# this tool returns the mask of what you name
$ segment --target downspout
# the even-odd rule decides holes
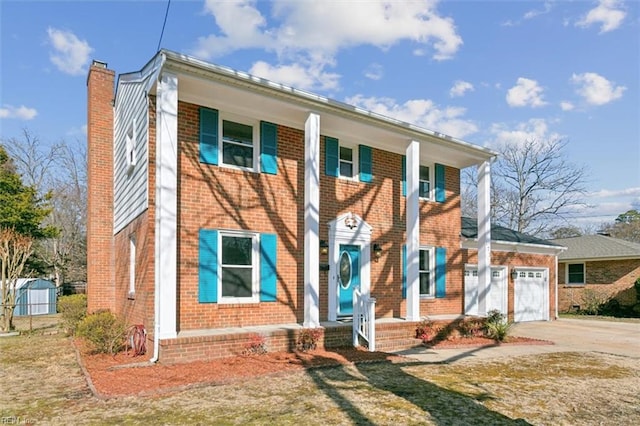
[[[159,345],[160,323],[160,300],[159,271],[160,245],[157,237],[159,222],[157,213],[154,218],[155,224],[154,265],[155,272],[154,285],[154,332],[153,357],[148,361],[155,364],[159,358]],[[150,80],[153,84],[157,84],[157,80],[166,60],[166,55],[162,52],[160,55],[160,61]],[[159,198],[157,189],[162,187],[158,183],[158,178],[159,174],[156,170],[155,176],[156,182],[155,181],[156,194],[155,201],[156,206]],[[156,156],[158,152],[158,132],[156,132]],[[149,105],[149,88],[145,90],[147,97],[147,105]],[[147,114],[147,132],[149,132],[149,119]],[[157,111],[158,105],[155,106]]]
[[[555,319],[557,320],[559,319],[558,306],[559,306],[558,299],[558,254],[556,254],[555,257]]]

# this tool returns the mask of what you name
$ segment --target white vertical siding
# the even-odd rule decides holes
[[[134,219],[148,208],[148,101],[145,91],[146,79],[142,80],[119,82],[114,115],[114,233],[118,232]],[[135,138],[133,146],[135,151],[136,161],[135,166],[130,168],[127,161],[126,134],[135,122]]]

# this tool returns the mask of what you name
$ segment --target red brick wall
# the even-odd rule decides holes
[[[632,305],[637,303],[634,283],[640,276],[640,259],[625,260],[595,261],[585,262],[586,284],[582,286],[566,285],[566,263],[560,263],[558,267],[559,283],[559,309],[561,313],[571,310],[574,305],[580,305],[584,307],[584,290],[590,289],[603,299],[614,298],[622,305]]]
[[[87,140],[88,144],[87,161],[88,194],[87,227],[87,287],[88,311],[93,312],[100,309],[114,310],[115,304],[114,279],[113,228],[113,109],[112,104],[115,72],[99,66],[91,65],[87,82],[88,95]]]
[[[302,322],[304,288],[303,271],[304,131],[283,126],[278,126],[278,175],[259,174],[199,163],[199,115],[198,106],[181,102],[178,109],[179,169],[179,204],[178,283],[179,329],[184,330]],[[324,137],[321,144],[321,160],[320,239],[328,239],[328,222],[348,211],[358,214],[373,227],[372,243],[380,243],[384,249],[381,259],[371,265],[372,295],[377,298],[377,317],[404,316],[405,308],[401,295],[402,268],[401,249],[405,236],[405,199],[401,193],[401,155],[373,149],[373,183],[364,183],[324,176]],[[239,229],[278,234],[278,299],[276,303],[232,304],[198,303],[198,232],[199,228],[220,229]],[[446,168],[446,203],[421,201],[421,243],[448,248],[447,298],[421,302],[425,314],[459,314],[462,309],[462,261],[459,251],[460,217],[459,169]],[[320,272],[320,320],[328,319],[327,305],[328,277],[326,272]]]
[[[492,251],[491,260],[492,265],[508,266],[508,315],[512,321],[514,313],[514,294],[515,296],[514,282],[510,277],[511,267],[523,267],[548,268],[549,280],[549,318],[554,319],[556,315],[555,310],[555,285],[556,281],[555,268],[555,256],[547,255],[523,253],[499,251]],[[462,254],[464,259],[463,263],[477,264],[477,250],[464,250]],[[464,293],[462,297],[464,301]]]

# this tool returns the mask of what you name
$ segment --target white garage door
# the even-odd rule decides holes
[[[486,308],[487,312],[496,309],[507,315],[507,292],[506,273],[504,268],[491,268],[491,282],[488,294],[486,300]],[[465,267],[465,315],[478,315],[478,272],[477,267],[471,266]]]
[[[518,275],[515,281],[514,286],[515,299],[514,302],[514,320],[517,322],[528,321],[549,320],[549,302],[547,275],[544,270],[524,269],[516,268]]]

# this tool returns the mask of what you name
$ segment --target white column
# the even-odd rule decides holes
[[[478,168],[478,218],[477,216],[478,225],[478,316],[486,316],[487,312],[487,306],[486,301],[491,281],[491,225],[490,202],[490,162],[485,160]]]
[[[173,338],[177,337],[177,284],[177,240],[176,236],[177,226],[177,124],[178,98],[178,80],[175,74],[163,73],[157,84],[156,125],[156,191],[155,212],[156,218],[155,247],[155,268],[156,328],[159,339]]]
[[[415,141],[411,141],[406,151],[406,249],[407,261],[406,274],[407,296],[406,302],[407,306],[406,319],[410,321],[418,321],[420,317],[419,268],[419,243],[420,239],[419,200],[419,179],[420,151],[419,142]]]
[[[319,311],[319,220],[320,188],[319,184],[320,176],[320,116],[314,113],[310,113],[305,123],[305,165],[304,210],[304,318],[303,327],[315,328],[320,326]]]

